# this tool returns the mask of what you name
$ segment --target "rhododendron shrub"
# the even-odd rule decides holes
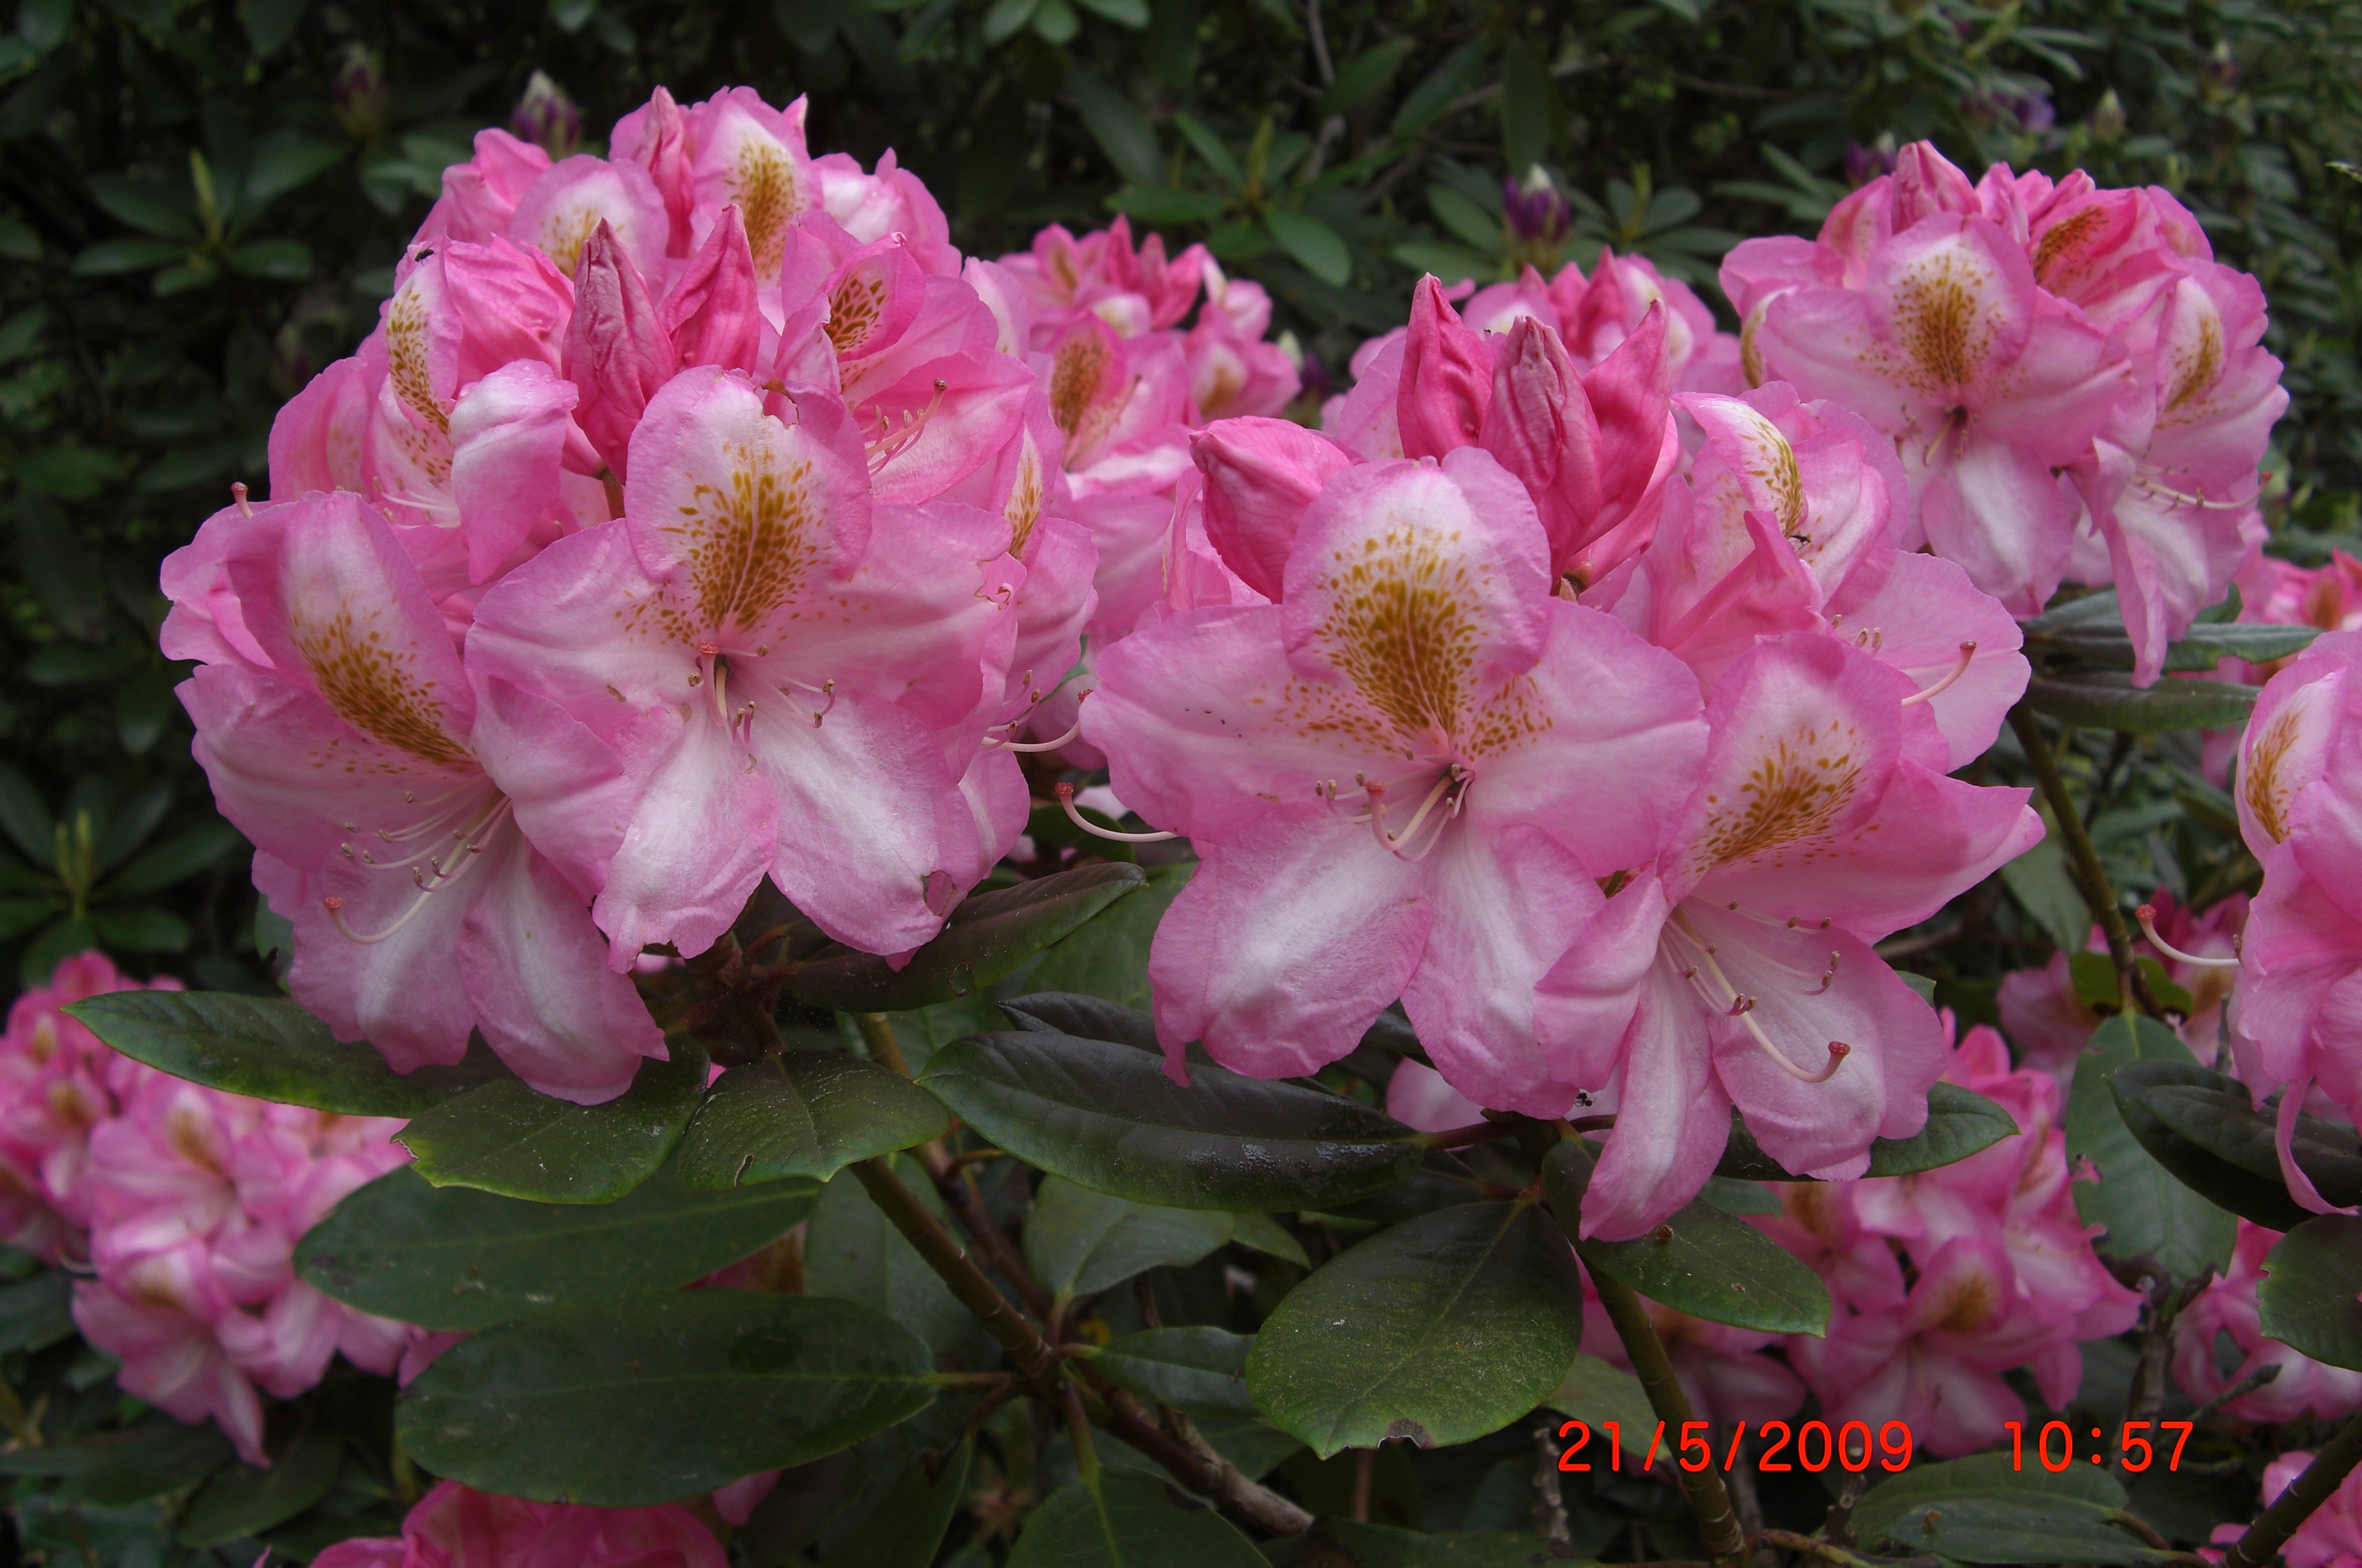
[[[2221,265],[2172,196],[1995,168],[1975,184],[1923,143],[1836,206],[1818,237],[1748,240],[1722,270],[1736,322],[1642,256],[1414,289],[1314,421],[1307,363],[1262,285],[1130,221],[972,257],[910,170],[811,149],[805,111],[736,87],[686,105],[660,89],[591,156],[485,132],[399,260],[375,333],[289,402],[271,436],[268,498],[238,491],[165,567],[162,634],[217,801],[248,838],[287,995],[134,991],[76,969],[11,1024],[0,1129],[10,1234],[79,1279],[73,1312],[139,1399],[219,1426],[297,1502],[238,1507],[248,1475],[205,1479],[184,1538],[238,1529],[336,1568],[933,1561],[966,1509],[966,1562],[1231,1562],[1416,1556],[1385,1535],[1288,1540],[1394,1486],[1375,1451],[1487,1443],[1488,1478],[1452,1494],[1470,1551],[1595,1555],[1682,1501],[1687,1529],[1639,1550],[1735,1568],[1827,1528],[1826,1507],[1734,1479],[1777,1430],[1908,1431],[1923,1507],[1810,1551],[1997,1560],[1957,1522],[2027,1433],[2191,1422],[2211,1465],[2260,1425],[2323,1456],[2235,1549],[2269,1553],[2362,1452],[2362,1370],[2343,1327],[2362,1281],[2362,995],[2351,560],[2302,569],[2260,554],[2257,463],[2283,397],[2257,282]],[[393,1433],[328,1436],[330,1379],[398,1378]],[[2133,1516],[2107,1471],[2080,1471],[2097,1528]],[[2239,737],[2226,794],[2209,784],[2202,731]],[[1571,1422],[1609,1451],[1561,1467]]]

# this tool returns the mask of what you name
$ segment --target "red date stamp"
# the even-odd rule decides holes
[[[1868,1423],[1852,1419],[1835,1426],[1817,1419],[1794,1426],[1783,1419],[1760,1423],[1755,1452],[1745,1456],[1758,1473],[1825,1472],[1832,1466],[1856,1474],[1876,1467],[1897,1474],[1911,1464],[1915,1440],[1907,1421],[1884,1421],[1874,1433]],[[2033,1441],[2033,1458],[2045,1470],[2055,1473],[2069,1469],[2081,1458],[2097,1466],[2114,1459],[2128,1472],[2146,1471],[2162,1456],[2167,1471],[2177,1471],[2193,1424],[2188,1421],[2122,1422],[2113,1452],[2104,1442],[2104,1428],[2089,1428],[2092,1448],[2079,1455],[2075,1430],[2056,1419],[2042,1427]],[[1739,1421],[1725,1445],[1716,1443],[1707,1422],[1691,1420],[1671,1434],[1663,1421],[1657,1422],[1639,1464],[1642,1472],[1654,1467],[1661,1457],[1684,1471],[1733,1470],[1745,1453],[1749,1422]],[[1569,1473],[1624,1469],[1625,1441],[1619,1422],[1569,1419],[1558,1429],[1558,1439],[1566,1443],[1557,1468]],[[2027,1446],[2022,1422],[2008,1422],[2013,1469],[2025,1471]]]

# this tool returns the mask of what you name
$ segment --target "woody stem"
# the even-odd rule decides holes
[[[1656,1415],[1678,1438],[1696,1419],[1649,1315],[1635,1292],[1595,1267],[1588,1272]],[[1747,1568],[1747,1543],[1720,1474],[1710,1465],[1695,1473],[1677,1465],[1674,1477],[1689,1504],[1714,1568]]]
[[[2058,765],[2057,758],[2032,710],[2022,702],[2008,716],[2056,819],[2082,895],[2102,925],[2125,1010],[2134,1008],[2160,1021],[2163,1014],[2136,963],[2124,913]]]
[[[2224,1559],[2224,1568],[2268,1568],[2289,1538],[2337,1488],[2362,1458],[2362,1415],[2351,1419],[2282,1494],[2256,1518]]]

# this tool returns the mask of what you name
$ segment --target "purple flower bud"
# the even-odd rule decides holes
[[[1503,202],[1505,215],[1512,234],[1519,240],[1553,247],[1566,233],[1572,217],[1569,204],[1558,192],[1547,172],[1539,165],[1531,166],[1522,181],[1504,179]]]
[[[523,140],[539,145],[556,160],[578,151],[583,140],[580,109],[544,71],[535,70],[509,123],[512,132]]]
[[[1891,136],[1882,136],[1875,146],[1866,147],[1857,141],[1849,145],[1844,157],[1844,171],[1848,184],[1857,188],[1881,176],[1892,173],[1895,166],[1896,157]]]
[[[2226,39],[2217,44],[2202,69],[2202,74],[2209,86],[2226,94],[2235,88],[2239,75],[2238,64]]]
[[[341,126],[355,140],[372,140],[382,129],[387,99],[387,85],[381,62],[375,51],[358,42],[348,43],[331,83],[333,109]]]

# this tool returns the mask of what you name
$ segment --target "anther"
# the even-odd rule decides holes
[[[1743,993],[1737,993],[1726,1013],[1728,1017],[1739,1017],[1752,1010],[1756,1004],[1756,999]]]
[[[1827,966],[1819,986],[1814,989],[1804,994],[1810,996],[1817,996],[1825,994],[1831,988],[1839,966],[1841,955],[1834,951],[1830,954]]]
[[[2144,903],[2136,911],[2138,922],[2147,938],[2160,953],[2182,964],[2202,968],[2233,969],[2239,967],[2241,960],[2236,956],[2228,958],[2193,955],[2180,950],[2167,943],[2158,933],[2154,923],[2156,912],[2154,905]]]
[[[230,487],[234,503],[241,517],[249,519],[255,514],[248,502],[248,488],[243,481],[234,481]]]
[[[1906,707],[1928,701],[1948,690],[1966,674],[1979,647],[1975,641],[1965,641],[1959,646],[1959,654],[1955,664],[1945,675],[1929,686],[1902,700],[1901,705]]]
[[[1074,803],[1074,786],[1069,782],[1061,781],[1055,787],[1055,795],[1065,814],[1075,824],[1092,835],[1113,842],[1134,843],[1160,842],[1179,837],[1178,834],[1168,831],[1136,833],[1120,832],[1100,828],[1082,816]]]

